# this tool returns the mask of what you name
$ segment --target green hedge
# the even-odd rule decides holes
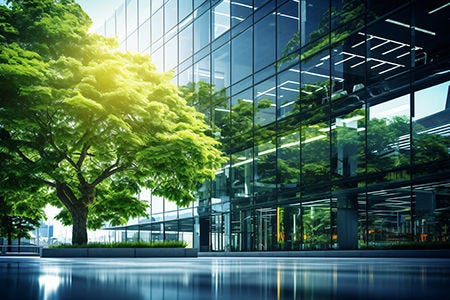
[[[401,242],[397,243],[393,243],[388,245],[378,245],[361,246],[360,250],[361,249],[366,250],[374,250],[378,249],[383,250],[394,250],[399,249],[410,250],[419,249],[417,250],[424,249],[450,249],[450,243],[448,242]]]
[[[187,243],[183,241],[156,241],[154,242],[123,242],[101,243],[92,243],[77,245],[68,244],[52,245],[48,248],[185,248],[187,245]]]

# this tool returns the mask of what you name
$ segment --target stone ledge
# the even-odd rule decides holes
[[[103,257],[107,258],[114,257],[198,257],[198,250],[190,248],[52,248],[41,248],[40,257],[59,257],[57,258],[66,257]]]

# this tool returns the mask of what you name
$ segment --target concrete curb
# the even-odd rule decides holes
[[[118,248],[52,248],[54,249],[46,248],[41,249],[40,257],[50,258],[51,257],[101,257],[109,258],[114,257],[198,257],[198,250],[190,248]]]
[[[198,256],[201,257],[285,257],[308,258],[355,258],[450,258],[450,250],[445,249],[443,250],[334,250],[326,251],[328,250],[320,251],[273,251],[261,252],[257,251],[253,252],[199,252]]]

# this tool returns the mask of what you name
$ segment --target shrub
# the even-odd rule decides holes
[[[145,242],[139,241],[141,242],[123,242],[101,243],[97,242],[85,244],[78,245],[66,244],[54,245],[50,245],[49,248],[185,248],[187,245],[187,243],[183,241],[163,241]]]

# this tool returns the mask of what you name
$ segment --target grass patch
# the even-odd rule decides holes
[[[78,245],[66,244],[55,245],[51,245],[48,247],[53,249],[58,248],[185,248],[187,245],[187,243],[183,241],[156,241],[154,242],[123,242],[101,243],[97,243],[99,242]]]

